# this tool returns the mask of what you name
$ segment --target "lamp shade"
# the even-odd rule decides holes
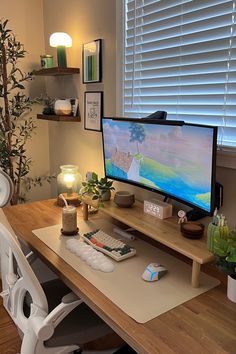
[[[68,193],[68,194],[79,191],[82,185],[82,178],[79,172],[78,171],[78,167],[75,165],[63,165],[61,166],[60,167],[61,171],[59,175],[57,177],[58,190],[58,194],[63,193]]]
[[[54,32],[50,37],[49,42],[51,47],[59,47],[57,46],[71,47],[72,45],[72,39],[67,33],[61,32]]]
[[[78,171],[78,167],[75,165],[64,165],[60,166],[61,170],[60,174],[57,177],[58,195],[57,202],[59,206],[64,206],[64,201],[62,197],[62,194],[67,203],[69,204],[77,206],[80,204],[80,200],[78,194],[82,186],[82,178],[79,172]]]

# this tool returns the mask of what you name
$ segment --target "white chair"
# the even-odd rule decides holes
[[[0,208],[0,240],[4,242],[7,248],[1,247],[1,258],[7,259],[7,263],[2,270],[3,291],[1,294],[4,300],[4,305],[11,317],[22,334],[22,339],[21,354],[63,354],[75,352],[80,352],[80,348],[85,344],[112,332],[112,330],[79,298],[72,292],[58,279],[51,281],[41,285],[34,273],[26,257],[22,251],[16,236],[8,223],[2,210]],[[4,194],[4,204],[9,199]],[[0,170],[1,179],[3,175]],[[3,199],[0,198],[0,205]]]
[[[12,181],[10,177],[0,168],[0,207],[2,207],[9,203],[13,194],[14,190],[14,186]]]

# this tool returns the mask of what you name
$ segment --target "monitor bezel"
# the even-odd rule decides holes
[[[203,212],[206,216],[208,215],[212,215],[214,211],[216,198],[215,194],[216,188],[216,162],[217,140],[217,127],[215,126],[191,123],[186,123],[183,121],[161,120],[152,119],[144,118],[136,118],[114,117],[102,117],[101,128],[102,135],[103,157],[104,173],[106,178],[138,187],[152,192],[157,193],[163,196],[177,201],[196,210]],[[204,128],[209,128],[213,130],[213,136],[212,155],[211,168],[212,172],[211,179],[211,197],[210,212],[194,204],[177,197],[173,195],[139,183],[134,181],[121,179],[122,178],[112,176],[106,173],[105,156],[104,138],[103,127],[103,120],[106,119],[116,121],[135,122],[144,124],[165,125],[184,126],[182,125],[190,126],[194,126]]]

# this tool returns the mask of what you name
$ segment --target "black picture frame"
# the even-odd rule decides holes
[[[84,94],[84,129],[87,130],[97,131],[101,131],[101,120],[103,113],[103,92],[101,91],[86,91]]]
[[[83,83],[86,84],[93,83],[97,83],[102,81],[102,40],[100,39],[96,39],[96,40],[83,44],[82,57]]]

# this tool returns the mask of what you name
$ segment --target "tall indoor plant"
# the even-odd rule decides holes
[[[30,157],[26,155],[26,144],[31,137],[36,128],[32,118],[27,115],[31,110],[33,102],[24,93],[26,83],[32,79],[32,73],[24,73],[19,66],[19,59],[25,58],[26,52],[22,44],[17,39],[12,31],[8,27],[8,20],[0,20],[0,166],[10,177],[13,183],[14,187],[13,195],[11,200],[11,204],[16,204],[24,199],[24,193],[22,190],[23,183],[27,192],[31,187],[41,183],[43,179],[50,179],[50,177],[40,177],[32,178],[27,176],[30,171],[30,167],[32,162]]]

